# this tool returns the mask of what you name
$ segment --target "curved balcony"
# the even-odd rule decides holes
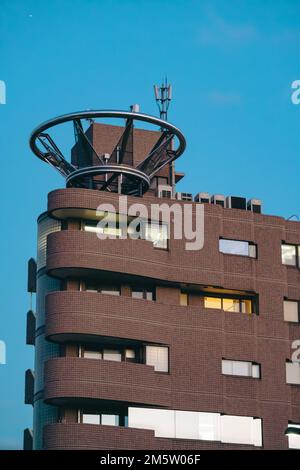
[[[220,449],[227,450],[249,450],[258,449],[248,445],[223,444],[218,442],[180,439],[159,438],[154,436],[154,431],[150,430],[120,427],[85,424],[69,423],[55,423],[44,426],[43,435],[43,446],[45,450],[146,450],[171,450],[169,449],[178,450]]]
[[[46,317],[45,332],[47,339],[55,342],[78,341],[90,341],[99,337],[104,336],[156,343],[168,344],[174,329],[182,329],[186,327],[189,332],[198,330],[201,335],[207,328],[222,330],[224,322],[224,312],[217,311],[201,312],[199,307],[183,307],[176,305],[168,305],[153,301],[140,300],[122,296],[113,296],[104,294],[81,291],[58,291],[49,293],[46,297]],[[253,331],[252,320],[242,315],[237,320],[239,325],[245,332],[250,333],[249,328]],[[233,322],[232,318],[228,318],[227,322]]]
[[[141,404],[149,404],[159,406],[170,406],[170,379],[169,375],[154,372],[154,368],[143,364],[107,361],[73,357],[61,357],[48,360],[45,364],[45,381],[44,398],[46,402],[57,405],[68,403],[96,405],[101,400],[110,400]]]
[[[113,239],[99,240],[95,233],[76,230],[67,230],[49,234],[47,241],[47,273],[61,279],[71,276],[81,276],[94,273],[98,271],[110,272],[159,280],[172,283],[185,283],[223,286],[224,282],[229,285],[224,287],[235,289],[253,290],[255,277],[249,271],[242,276],[238,273],[229,273],[228,281],[224,278],[223,255],[217,251],[217,238],[218,231],[213,227],[213,232],[206,238],[205,247],[201,250],[192,252],[185,250],[185,246],[182,240],[169,240],[169,250],[155,249],[151,242],[143,240],[121,239]]]

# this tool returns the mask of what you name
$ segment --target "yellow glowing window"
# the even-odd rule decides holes
[[[250,300],[241,300],[241,312],[244,313],[251,314],[252,312],[252,301]]]
[[[231,312],[240,312],[240,301],[237,299],[230,299],[224,298],[223,301],[223,310]]]
[[[204,300],[204,304],[205,308],[220,309],[222,309],[222,300],[221,298],[209,297],[205,297]]]
[[[187,293],[181,292],[180,295],[180,305],[183,306],[187,306],[188,304],[188,295]]]

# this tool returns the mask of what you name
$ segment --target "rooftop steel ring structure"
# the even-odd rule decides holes
[[[117,192],[125,194],[141,195],[149,189],[152,178],[165,166],[179,157],[185,150],[186,142],[182,132],[172,124],[159,118],[145,114],[128,111],[108,110],[90,110],[67,114],[48,120],[37,127],[30,136],[30,148],[39,158],[51,165],[65,177],[67,187],[85,187]],[[120,119],[125,120],[124,130],[117,144],[110,155],[102,155],[97,153],[83,126],[83,122],[92,122],[96,119],[104,119],[107,118]],[[151,150],[143,158],[138,164],[134,165],[133,150],[133,130],[135,121],[139,121],[159,127],[158,138]],[[49,133],[49,129],[71,121],[74,129],[75,143],[81,155],[81,164],[76,166],[67,160]],[[177,148],[173,148],[175,136],[178,140]]]

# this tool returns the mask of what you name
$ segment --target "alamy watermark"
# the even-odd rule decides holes
[[[0,340],[0,365],[2,365],[6,364],[6,343],[2,340]]]
[[[6,104],[6,83],[2,80],[0,80],[0,106],[2,103],[2,105]]]
[[[291,85],[291,88],[294,90],[291,95],[291,99],[292,103],[296,105],[300,104],[300,80],[294,80]]]
[[[185,249],[189,251],[201,250],[204,245],[204,205],[186,203],[180,204],[175,202],[171,203],[154,203],[147,206],[142,203],[138,203],[128,204],[128,198],[124,195],[119,196],[117,204],[107,203],[100,204],[97,209],[97,215],[100,219],[95,229],[98,238],[102,240],[107,238],[112,239],[118,238],[123,239],[144,239],[153,242],[154,246],[161,248],[166,248],[169,239],[181,240],[185,241]]]

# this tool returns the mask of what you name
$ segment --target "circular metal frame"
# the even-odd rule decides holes
[[[41,159],[45,161],[45,156],[37,146],[36,142],[40,134],[49,129],[57,125],[78,119],[109,118],[118,118],[131,119],[146,122],[157,126],[174,134],[179,140],[179,145],[177,149],[173,150],[176,155],[174,159],[178,158],[184,151],[186,146],[186,142],[184,136],[178,128],[172,124],[159,118],[150,115],[126,111],[106,110],[90,110],[86,111],[76,112],[62,115],[44,122],[33,130],[29,142],[31,150]]]
[[[150,179],[145,173],[134,168],[129,167],[124,165],[104,165],[102,166],[95,166],[82,168],[75,171],[69,175],[66,179],[67,187],[70,187],[77,183],[80,183],[80,179],[87,177],[91,177],[106,174],[112,173],[120,175],[124,175],[135,180],[142,185],[142,193],[148,190],[150,186]],[[105,180],[98,182],[105,184]]]

